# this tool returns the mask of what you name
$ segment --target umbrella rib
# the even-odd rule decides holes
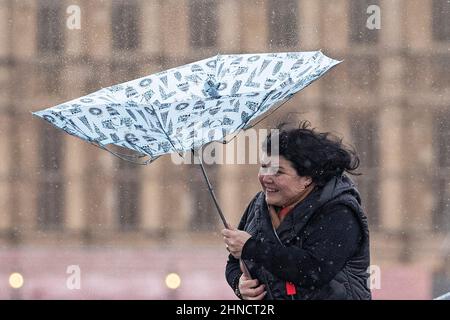
[[[263,117],[254,124],[246,129],[251,128],[255,126],[261,122],[269,116],[276,112],[279,108],[289,101],[293,96],[293,95],[288,96],[290,97],[284,98],[284,100],[280,105],[275,108],[273,108],[273,110],[265,116]],[[303,89],[310,85],[310,83],[304,87],[301,89]],[[246,125],[249,121],[248,121],[244,124]],[[260,104],[262,105],[262,104],[264,101]],[[275,91],[275,90],[276,89],[272,90]],[[257,111],[254,113],[255,114]]]
[[[253,124],[249,127],[246,129],[251,128],[255,126],[261,122],[274,113],[282,106],[289,101],[292,97],[290,97],[288,98],[277,107],[273,109],[270,113],[263,117],[254,124]]]
[[[233,137],[227,141],[226,140],[222,140],[222,143],[226,144],[230,142],[235,139],[238,135],[241,129],[244,129],[245,127],[250,121],[253,115],[257,113],[259,111],[259,107],[243,124],[234,131],[235,133]],[[274,92],[276,90],[271,90],[260,104],[261,105],[269,98],[270,94]]]
[[[223,144],[227,144],[231,142],[237,137],[240,132],[241,128],[242,129],[246,130],[244,128],[250,121],[251,120],[247,120],[240,128],[236,130],[233,137],[227,140],[223,140],[222,142]],[[251,128],[255,126],[272,114],[279,108],[287,102],[291,97],[287,99],[277,107],[270,113],[263,117],[260,120],[246,129]],[[254,115],[259,109],[253,113]],[[251,119],[251,118],[252,117],[248,118]]]
[[[136,155],[132,155],[132,156],[124,154],[123,154],[110,150],[106,147],[99,144],[95,142],[91,142],[91,144],[114,155],[115,156],[125,161],[140,165],[146,165],[154,160],[152,157],[144,162],[138,162],[136,159],[139,157],[144,157],[146,156],[140,155],[141,156]]]
[[[271,112],[262,118],[254,124],[247,128],[251,128],[255,126],[278,110],[278,109],[291,99],[293,97],[289,97]],[[235,139],[238,135],[240,131],[240,129],[238,129],[237,131],[236,129],[234,136],[230,139],[226,141],[224,139],[223,143],[225,144],[229,143]],[[251,121],[249,120],[248,120],[240,127],[245,130],[244,127]],[[256,111],[252,114],[254,114],[258,111]]]
[[[259,108],[254,112],[253,112],[252,116],[256,114],[260,109],[263,104],[268,100],[271,94],[275,92],[275,90],[271,90],[266,96],[263,100],[259,105]],[[251,121],[252,117],[250,117],[243,123],[242,128],[243,130],[247,124]]]
[[[159,123],[160,127],[162,131],[166,136],[169,142],[172,146],[174,150],[174,151],[178,153],[180,157],[182,157],[182,153],[177,149],[167,133],[164,129],[161,121],[158,115],[158,114],[152,104],[150,102],[149,106],[150,105],[154,112]],[[181,145],[182,145],[178,139],[177,139],[180,144]]]
[[[117,157],[121,159],[135,164],[144,165],[152,161],[152,156],[151,159],[146,161],[142,163],[137,161],[138,156],[136,155],[131,156],[124,154],[123,154],[110,150],[104,146],[100,144],[101,143],[97,141],[89,138],[87,141],[91,143],[93,145],[100,148],[101,149],[107,151]],[[70,123],[71,127],[76,130],[80,133],[86,136],[82,130],[72,121],[64,120],[67,122],[65,123]],[[140,157],[146,156],[144,155],[140,155]]]

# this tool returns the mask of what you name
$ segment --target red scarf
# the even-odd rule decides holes
[[[281,222],[288,214],[289,214],[292,208],[288,207],[285,207],[281,209],[277,214]]]

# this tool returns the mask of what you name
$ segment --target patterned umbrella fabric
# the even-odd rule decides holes
[[[197,149],[212,141],[226,141],[226,136],[251,127],[254,122],[268,111],[279,106],[293,95],[323,75],[339,62],[327,57],[319,51],[303,52],[227,55],[220,55],[120,84],[105,88],[90,94],[44,110],[32,113],[68,133],[108,150],[107,146],[111,144],[132,150],[141,156],[149,156],[145,164],[162,155],[174,152],[180,153]]]

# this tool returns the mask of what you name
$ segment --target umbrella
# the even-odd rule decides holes
[[[32,114],[47,121],[58,128],[110,152],[122,159],[142,164],[148,164],[164,154],[197,150],[203,146],[214,141],[221,141],[226,143],[229,136],[251,127],[270,110],[275,110],[296,93],[320,77],[339,62],[327,57],[319,51],[305,52],[220,55],[120,84],[105,88],[90,94]],[[201,169],[223,224],[228,227],[204,168],[203,164],[200,160]],[[133,155],[119,153],[110,149],[111,145],[132,150]]]

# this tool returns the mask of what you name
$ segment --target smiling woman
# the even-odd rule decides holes
[[[282,126],[277,140],[269,135],[267,139],[266,150],[274,150],[271,146],[271,141],[279,141],[278,154],[268,154],[262,161],[259,178],[263,191],[257,194],[246,210],[237,229],[232,228],[221,231],[230,254],[226,269],[227,280],[239,298],[252,300],[269,299],[372,299],[367,280],[369,276],[367,270],[370,264],[369,241],[369,232],[366,217],[361,207],[361,199],[355,186],[346,173],[354,174],[359,165],[359,158],[353,150],[343,145],[342,141],[328,133],[320,133],[310,128],[310,122],[302,122],[298,129],[283,130]],[[241,271],[239,259],[244,261],[250,272],[252,280]]]
[[[314,185],[312,181],[311,177],[299,176],[292,163],[284,157],[282,155],[278,160],[278,165],[277,169],[270,167],[271,163],[276,162],[269,157],[262,163],[259,178],[260,183],[266,196],[266,201],[268,205],[281,208],[290,207],[304,199],[313,189]],[[274,174],[268,174],[267,169],[275,171]]]

